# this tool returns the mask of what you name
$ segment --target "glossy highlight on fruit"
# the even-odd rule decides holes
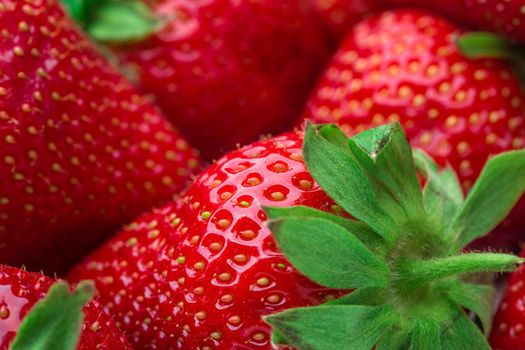
[[[209,347],[216,349],[268,349],[270,345],[270,327],[262,321],[261,316],[292,307],[319,304],[337,295],[330,290],[319,286],[297,272],[277,248],[270,231],[265,225],[266,217],[261,206],[280,206],[303,205],[339,214],[341,209],[322,191],[305,169],[301,150],[302,133],[290,133],[279,137],[258,142],[226,155],[198,177],[193,185],[180,200],[143,215],[72,271],[70,280],[94,279],[96,283],[105,309],[114,316],[133,344],[145,349],[192,349]]]

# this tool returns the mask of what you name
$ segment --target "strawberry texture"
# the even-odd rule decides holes
[[[155,98],[156,102],[171,120],[208,159],[216,158],[239,144],[244,145],[257,139],[260,135],[288,130],[301,111],[309,93],[328,58],[328,49],[318,22],[312,9],[307,1],[287,0],[238,1],[230,0],[163,0],[149,3],[159,17],[166,18],[167,24],[151,37],[138,43],[112,47],[123,63],[136,73],[140,87]]]
[[[317,123],[338,123],[347,134],[354,134],[372,127],[395,121],[401,123],[414,147],[423,149],[441,164],[450,164],[456,170],[465,191],[471,187],[489,156],[502,152],[525,147],[524,95],[510,68],[502,61],[490,59],[471,60],[464,57],[456,48],[455,41],[463,32],[461,28],[437,16],[417,10],[396,10],[382,13],[360,23],[347,35],[312,95],[303,116]],[[497,235],[484,238],[481,242],[499,247],[517,247],[517,236],[523,237],[525,226],[525,202],[521,201],[507,220],[497,230]]]
[[[18,1],[0,0],[0,142],[0,254],[3,263],[15,265],[25,264],[30,269],[62,271],[124,223],[148,208],[168,200],[185,187],[191,175],[200,166],[197,154],[177,131],[164,120],[163,116],[99,55],[65,15],[55,0]]]
[[[32,308],[35,303],[46,296],[48,290],[55,281],[39,273],[34,273],[18,268],[0,265],[0,350],[7,350],[10,344],[14,338],[22,320]],[[131,346],[110,317],[104,313],[100,305],[96,301],[92,301],[84,307],[85,318],[82,328],[78,350],[91,350],[95,349],[106,350],[132,350]]]
[[[296,271],[278,249],[270,231],[265,225],[266,217],[261,206],[283,206],[302,205],[337,213],[341,211],[306,171],[302,156],[302,134],[293,132],[279,137],[258,142],[226,155],[199,176],[189,190],[179,200],[141,216],[74,269],[69,276],[72,281],[92,279],[96,282],[101,302],[109,313],[113,315],[134,346],[144,349],[270,349],[270,326],[261,320],[262,316],[293,307],[318,304],[341,293],[321,287]]]
[[[449,17],[460,23],[482,30],[493,31],[506,36],[511,39],[521,43],[525,43],[525,0],[492,0],[488,1],[480,0],[393,0],[380,0],[387,5],[396,5],[410,7],[422,7]]]

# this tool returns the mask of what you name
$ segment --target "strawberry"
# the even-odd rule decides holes
[[[89,9],[77,9],[78,1],[62,0],[94,39],[110,44],[122,63],[135,74],[141,88],[152,96],[174,124],[181,128],[191,141],[209,159],[222,155],[224,151],[257,139],[259,135],[289,129],[299,114],[316,79],[328,57],[328,50],[314,13],[306,1],[288,0],[237,1],[227,0],[198,1],[176,0],[149,1],[135,0],[120,1],[121,8],[111,0],[99,0],[96,7]],[[120,16],[128,15],[132,6],[138,7],[136,17],[146,17],[142,22],[131,15],[136,21],[113,23],[106,21],[108,11],[114,11]],[[149,4],[152,16],[159,18],[161,22],[147,21],[147,9],[143,4]],[[135,33],[136,22],[144,23],[144,33]],[[88,11],[88,16],[77,15]]]
[[[432,323],[432,331],[443,332],[444,349],[457,348],[456,330],[480,349],[486,349],[486,341],[463,311],[463,306],[479,314],[486,331],[491,327],[486,308],[493,291],[492,286],[467,283],[455,274],[472,272],[509,271],[524,260],[509,255],[480,253],[462,254],[462,246],[487,232],[501,221],[525,189],[525,151],[504,154],[493,159],[466,202],[453,171],[449,168],[442,172],[423,154],[417,154],[420,170],[428,179],[423,196],[419,186],[409,145],[399,125],[394,124],[363,133],[349,140],[333,125],[308,127],[302,151],[302,134],[296,132],[255,143],[226,155],[200,175],[180,199],[141,217],[72,270],[69,280],[92,279],[96,282],[101,301],[108,313],[112,314],[136,347],[147,349],[270,349],[270,327],[262,318],[274,326],[273,343],[293,345],[300,349],[344,349],[355,341],[355,349],[371,350],[380,334],[385,337],[381,349],[428,348],[419,344],[395,347],[394,338],[411,332],[414,325]],[[353,315],[351,304],[359,304],[360,313],[372,308],[375,315]],[[317,315],[304,321],[308,309]],[[355,288],[355,292],[333,300]],[[472,291],[462,299],[458,295]],[[309,307],[327,301],[323,306]]]
[[[94,279],[105,307],[117,320],[135,346],[150,349],[196,349],[208,346],[219,349],[269,348],[269,327],[260,319],[261,315],[296,306],[317,304],[325,300],[332,292],[311,282],[292,268],[276,248],[270,232],[263,224],[266,218],[260,206],[265,205],[287,206],[301,204],[328,211],[337,210],[306,171],[301,153],[302,136],[297,133],[290,133],[277,138],[261,141],[227,155],[199,176],[180,202],[169,204],[139,218],[74,270],[70,275],[71,280]]]
[[[123,223],[150,207],[166,200],[184,188],[190,176],[198,165],[197,155],[182,137],[163,118],[161,114],[142,97],[94,51],[91,45],[79,33],[54,0],[22,1],[0,0],[0,142],[0,254],[2,262],[16,265],[25,264],[31,269],[62,270]]]
[[[336,42],[343,38],[346,33],[357,23],[364,17],[369,15],[378,8],[376,1],[368,0],[310,0],[314,8],[320,17],[322,22],[327,28],[330,35],[334,40]]]
[[[349,135],[391,121],[399,121],[404,127],[413,146],[423,149],[441,164],[451,164],[457,171],[464,189],[469,189],[489,156],[505,151],[525,147],[524,96],[509,67],[502,60],[484,59],[472,60],[465,57],[456,49],[455,40],[464,33],[460,28],[436,16],[423,12],[411,10],[397,10],[382,13],[359,24],[344,40],[309,101],[304,115],[316,122],[337,122]],[[484,241],[502,246],[516,246],[516,236],[525,229],[525,203],[521,203],[509,220],[500,227],[498,238]]]
[[[31,273],[19,268],[0,265],[0,349],[7,350],[15,337],[21,323],[25,322],[25,318],[33,312],[35,304],[44,298],[55,281],[39,273]],[[103,312],[99,304],[95,301],[91,301],[84,307],[85,319],[81,329],[80,343],[76,349],[83,350],[103,349],[108,350],[132,350],[131,346],[110,317]],[[37,339],[43,332],[47,331],[46,326],[39,329],[33,329],[29,336]],[[56,306],[48,305],[47,312],[54,312],[58,311]],[[62,298],[60,302],[69,306],[69,300]],[[60,322],[58,318],[49,323]],[[27,325],[27,331],[31,330],[31,325]],[[21,349],[15,346],[11,349]],[[58,333],[57,337],[64,337]],[[26,347],[22,349],[34,349]]]
[[[493,329],[490,338],[490,343],[495,350],[516,350],[525,349],[525,335],[523,331],[525,320],[525,314],[523,304],[525,295],[524,280],[525,275],[524,273],[525,267],[522,267],[512,274],[509,281],[500,304],[493,321]],[[525,252],[522,249],[521,256],[524,256]]]
[[[433,0],[379,0],[387,5],[396,5],[414,7],[422,7],[442,14],[460,22],[479,29],[496,32],[504,35],[520,43],[525,43],[525,0],[495,0],[485,1],[463,0],[447,0],[443,1]]]

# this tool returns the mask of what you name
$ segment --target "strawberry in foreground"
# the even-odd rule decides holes
[[[397,10],[385,12],[362,22],[345,38],[310,100],[304,115],[315,122],[337,122],[348,135],[390,122],[398,121],[402,124],[413,146],[423,149],[442,165],[449,164],[456,170],[464,190],[468,190],[478,176],[486,160],[493,154],[525,147],[525,97],[512,71],[504,61],[491,59],[470,59],[461,54],[456,45],[456,39],[465,34],[460,28],[443,19],[425,12],[410,10]],[[498,228],[498,238],[489,240],[489,245],[513,247],[525,229],[525,201],[521,201],[510,219]]]
[[[71,349],[86,350],[132,350],[131,346],[110,317],[106,315],[96,301],[87,302],[92,298],[94,291],[92,284],[82,282],[71,295],[65,282],[56,282],[49,278],[38,273],[33,273],[17,268],[0,265],[0,350],[31,350],[54,349],[67,350]]]
[[[398,5],[412,7],[423,7],[450,17],[461,23],[480,29],[490,31],[495,31],[521,43],[525,43],[525,0],[494,0],[484,1],[460,0],[379,0],[386,5]]]
[[[139,218],[70,273],[71,281],[94,279],[103,304],[108,312],[112,314],[135,346],[146,349],[245,349],[268,349],[270,345],[270,327],[262,321],[261,316],[292,307],[321,303],[334,296],[331,291],[312,282],[292,268],[276,247],[270,231],[264,224],[266,217],[260,205],[292,206],[300,204],[335,213],[339,211],[306,171],[301,152],[302,134],[290,133],[283,136],[258,142],[228,154],[199,176],[183,198]]]
[[[80,34],[55,1],[22,1],[0,0],[0,254],[3,263],[15,265],[25,264],[31,269],[62,270],[121,225],[152,206],[167,200],[183,189],[198,164],[195,152],[158,112],[100,57]]]
[[[524,331],[525,319],[524,301],[525,295],[525,275],[523,266],[511,275],[504,297],[494,318],[493,325],[493,329],[490,338],[490,343],[494,350],[520,350],[525,349],[525,335]],[[525,251],[521,251],[521,256],[525,256]]]
[[[94,39],[111,47],[126,67],[136,75],[139,86],[146,92],[154,96],[156,102],[175,125],[180,128],[208,159],[222,155],[224,151],[235,148],[236,144],[245,144],[257,139],[262,134],[290,129],[303,107],[309,92],[328,57],[328,49],[313,10],[307,1],[287,0],[236,1],[230,0],[195,1],[181,0],[165,0],[157,1],[127,0],[123,1],[101,0],[89,2],[62,0],[76,19]]]
[[[491,285],[477,284],[466,273],[511,271],[524,260],[513,255],[485,253],[462,254],[463,246],[487,233],[505,217],[525,189],[525,151],[510,152],[492,158],[466,200],[451,167],[442,171],[423,153],[417,153],[416,160],[421,172],[428,177],[423,193],[420,189],[410,147],[399,124],[392,124],[362,133],[349,140],[334,126],[308,126],[303,149],[307,170],[303,162],[300,134],[291,134],[257,143],[227,155],[200,176],[179,203],[173,203],[142,217],[88,258],[71,273],[71,280],[94,279],[106,309],[115,316],[133,344],[147,348],[194,349],[208,347],[219,349],[270,349],[269,327],[260,320],[263,316],[294,307],[315,305],[342,295],[353,289],[357,291],[320,306],[294,309],[266,318],[274,327],[274,342],[291,344],[301,349],[381,349],[427,348],[428,341],[442,349],[460,348],[467,341],[478,349],[489,349],[482,333],[463,311],[464,307],[476,313],[482,321],[486,333],[490,328]],[[264,222],[268,218],[278,246]]]

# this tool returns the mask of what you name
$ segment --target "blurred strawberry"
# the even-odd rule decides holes
[[[54,286],[55,292],[50,291],[48,302],[38,310],[40,320],[32,320],[33,324],[26,324],[22,334],[17,335],[21,322],[36,309],[35,305],[45,298],[55,281],[41,274],[28,272],[22,269],[0,265],[0,349],[30,349],[26,346],[9,347],[16,335],[19,343],[30,338],[35,343],[45,335],[58,338],[50,341],[57,341],[61,345],[60,349],[66,349],[66,341],[68,336],[73,336],[75,343],[77,336],[62,322],[75,323],[69,316],[59,317],[69,314],[76,318],[79,312],[78,308],[85,304],[84,300],[89,298],[90,293],[82,290],[77,290],[71,298],[63,293],[68,288],[63,286]],[[80,341],[77,350],[91,350],[95,349],[108,350],[132,350],[131,346],[110,317],[104,313],[96,301],[91,301],[84,308],[85,317],[81,329]],[[46,324],[39,324],[43,320]],[[38,324],[39,328],[34,328]]]
[[[309,92],[328,57],[322,31],[308,2],[304,0],[170,0],[152,1],[130,0],[117,2],[106,0],[98,0],[95,6],[84,8],[77,6],[78,1],[63,0],[69,7],[72,13],[94,39],[109,44],[121,60],[136,76],[142,89],[153,96],[156,102],[170,118],[209,159],[222,155],[224,151],[233,149],[237,143],[245,144],[257,139],[260,135],[289,129],[302,109]]]
[[[301,152],[302,134],[291,133],[280,137],[259,142],[228,154],[199,176],[181,201],[163,207],[141,217],[74,269],[70,276],[71,280],[94,279],[107,312],[114,316],[135,346],[150,349],[193,349],[211,347],[215,349],[270,349],[270,327],[262,321],[261,316],[296,306],[319,304],[331,294],[330,290],[319,286],[297,272],[277,249],[270,231],[263,223],[266,219],[261,205],[284,206],[299,204],[327,211],[340,211],[306,171]]]
[[[126,221],[150,207],[171,198],[173,194],[183,189],[188,179],[199,163],[195,153],[181,136],[164,120],[162,116],[101,58],[78,32],[54,0],[22,1],[0,0],[0,142],[0,256],[2,262],[15,265],[26,264],[30,269],[63,270]]]
[[[374,10],[378,9],[377,1],[369,0],[310,0],[314,8],[318,13],[334,41],[337,42],[357,23]]]
[[[521,43],[525,43],[525,0],[491,0],[487,1],[483,0],[422,0],[379,0],[387,5],[397,5],[413,7],[422,7],[440,13],[467,25],[480,29],[490,31],[495,31]]]
[[[469,189],[489,156],[505,151],[525,147],[524,97],[517,80],[508,66],[503,61],[490,59],[469,60],[458,51],[455,40],[463,33],[461,29],[447,21],[428,13],[411,10],[397,10],[383,13],[361,23],[346,37],[309,102],[303,116],[322,123],[336,122],[350,135],[371,127],[400,120],[413,146],[422,148],[442,164],[450,163],[456,170],[465,190]],[[516,247],[516,236],[522,236],[525,229],[525,202],[521,202],[508,220],[499,227],[497,236],[483,238],[483,244],[493,244],[499,247]]]

